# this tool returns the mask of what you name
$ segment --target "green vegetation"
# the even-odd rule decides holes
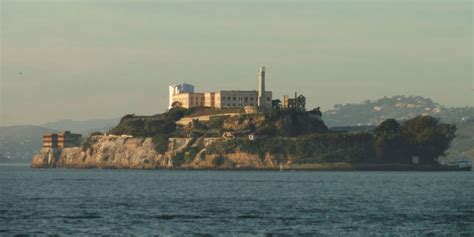
[[[374,134],[364,132],[358,133],[337,133],[311,134],[294,138],[277,136],[263,137],[255,141],[242,138],[233,139],[218,143],[211,144],[207,149],[207,154],[214,154],[223,155],[237,151],[258,154],[262,160],[267,153],[278,157],[279,161],[284,162],[291,156],[293,161],[300,164],[321,163],[335,163],[339,162],[356,163],[396,163],[411,164],[413,156],[419,156],[422,164],[436,164],[438,157],[444,155],[454,137],[456,129],[453,125],[440,123],[438,119],[428,116],[421,116],[406,121],[400,125],[397,121],[391,119],[384,122],[375,130]]]
[[[358,134],[316,134],[295,138],[272,137],[264,138],[255,141],[251,141],[246,139],[234,139],[224,142],[211,144],[207,149],[207,154],[225,154],[233,152],[236,150],[253,154],[258,154],[261,159],[268,153],[274,155],[278,155],[283,158],[282,163],[289,157],[293,157],[293,161],[297,163],[345,162],[355,163],[374,159],[375,155],[373,148],[373,135],[366,133],[360,133]]]
[[[208,124],[209,129],[221,129],[224,123],[225,119],[225,117],[215,117],[211,118]]]
[[[136,137],[152,137],[159,134],[169,134],[175,131],[176,127],[175,121],[171,119],[165,118],[166,119],[155,120],[135,119],[131,119],[122,121],[119,125],[110,131],[110,133],[119,135],[123,134],[127,134]]]
[[[309,113],[301,110],[295,109],[276,109],[271,112],[266,114],[265,118],[269,121],[266,127],[257,128],[257,134],[264,135],[275,136],[292,137],[296,137],[314,133],[325,133],[329,130],[322,120],[313,118],[310,117]]]
[[[186,162],[192,161],[196,155],[199,151],[199,148],[195,147],[192,147],[188,148],[186,152],[183,154],[185,154],[184,157]]]
[[[452,141],[455,137],[456,127],[453,125],[440,123],[439,120],[430,116],[419,116],[406,121],[401,124],[394,120],[385,120],[375,131],[375,149],[379,160],[385,162],[410,163],[413,156],[418,156],[422,164],[435,164],[440,156],[444,156]]]
[[[168,136],[163,134],[157,134],[159,135],[155,135],[152,139],[152,141],[155,146],[154,145],[155,151],[156,151],[161,154],[163,154],[167,151],[168,147],[169,139],[168,141]]]
[[[155,147],[154,147],[157,152],[164,154],[168,148],[168,138],[177,130],[176,121],[193,111],[180,108],[172,108],[169,112],[162,114],[153,116],[145,117],[130,115],[124,116],[116,127],[109,131],[110,134],[123,135],[121,134],[131,135],[135,137],[151,137]]]
[[[185,155],[181,152],[176,153],[171,159],[173,166],[180,166],[186,162],[185,157]]]
[[[213,165],[218,166],[220,166],[224,164],[225,160],[225,158],[221,155],[219,155],[215,157],[212,161]]]
[[[189,137],[193,138],[212,137],[220,137],[224,131],[230,131],[237,137],[223,142],[213,143],[207,147],[206,154],[214,154],[219,157],[239,151],[256,154],[263,160],[266,154],[270,154],[280,162],[284,162],[291,158],[294,163],[300,164],[345,162],[350,163],[412,163],[412,156],[418,156],[423,164],[435,164],[440,156],[444,156],[455,136],[456,129],[454,125],[440,123],[438,119],[428,116],[419,116],[399,124],[395,119],[390,119],[383,122],[372,133],[368,132],[329,132],[323,121],[319,117],[315,117],[305,111],[277,109],[263,115],[247,115],[231,117],[214,117],[208,122],[193,120],[191,124],[177,127],[176,121],[190,114],[209,112],[215,112],[215,109],[189,109],[175,108],[166,113],[149,117],[129,115],[125,116],[117,127],[110,131],[115,134],[127,134],[138,137],[152,137],[156,152],[163,154],[168,150],[168,137]],[[196,144],[177,154],[172,159],[173,164],[180,165],[193,160],[203,148],[202,144]],[[254,131],[258,139],[254,141],[249,140],[246,134]],[[204,159],[205,155],[203,152],[199,158]]]

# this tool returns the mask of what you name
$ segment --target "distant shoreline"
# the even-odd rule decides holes
[[[0,166],[31,166],[31,163],[0,163]]]
[[[279,171],[283,172],[292,171],[339,172],[411,172],[409,171],[418,172],[456,172],[463,171],[467,172],[472,171],[471,167],[462,168],[449,166],[427,165],[388,164],[359,164],[337,163],[330,163],[326,164],[312,164],[290,165],[286,165],[281,168],[279,167],[264,167],[260,168],[244,167],[235,167],[229,168],[222,167],[204,168],[182,167],[172,167],[168,168],[164,167],[146,168],[140,168],[104,166],[99,167],[95,166],[67,166],[55,167],[53,168],[68,169],[97,169],[120,170],[154,170],[187,171]],[[45,169],[49,169],[53,167],[33,167],[31,168]],[[28,165],[30,164],[17,164],[19,166]]]

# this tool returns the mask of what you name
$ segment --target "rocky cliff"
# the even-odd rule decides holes
[[[39,168],[114,168],[137,169],[151,169],[170,168],[193,169],[229,169],[233,168],[250,169],[271,169],[278,168],[275,161],[275,157],[267,155],[262,159],[256,154],[241,152],[228,153],[225,157],[218,155],[210,155],[205,152],[207,146],[215,142],[219,142],[221,138],[201,138],[197,139],[185,138],[179,138],[171,139],[168,151],[164,154],[160,154],[156,152],[151,138],[131,138],[116,136],[95,136],[90,144],[79,147],[59,149],[42,149],[32,157],[32,167]],[[191,155],[182,151],[200,147]],[[186,156],[180,157],[175,154],[182,154]]]
[[[33,156],[32,163],[32,167],[57,167],[80,168],[130,168],[151,169],[160,166],[165,166],[167,161],[164,156],[157,153],[154,149],[151,139],[137,138],[127,138],[107,136],[94,137],[96,139],[89,145],[85,145],[78,147],[59,149],[41,149],[40,152]]]

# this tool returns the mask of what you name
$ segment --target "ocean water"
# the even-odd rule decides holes
[[[230,236],[260,236],[315,235],[342,236],[395,235],[474,236],[474,172],[316,172],[224,171],[118,170],[32,169],[27,166],[5,166],[0,166],[0,235],[30,234],[89,235],[151,235],[180,236],[186,235],[209,236],[217,235]]]

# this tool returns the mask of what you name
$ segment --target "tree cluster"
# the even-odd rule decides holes
[[[414,156],[419,157],[421,164],[436,164],[440,156],[444,156],[452,141],[455,137],[456,128],[455,125],[440,123],[439,119],[434,118],[430,116],[419,116],[412,119],[405,121],[400,124],[396,120],[390,119],[383,122],[374,130],[375,140],[374,145],[378,161],[392,163],[411,163]]]

